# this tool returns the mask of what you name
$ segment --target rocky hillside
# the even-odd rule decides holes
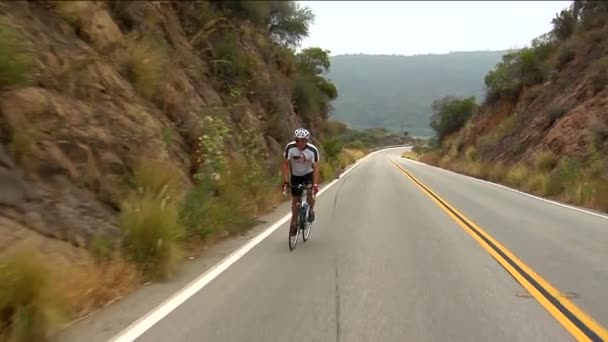
[[[606,2],[574,1],[569,9],[562,12],[553,20],[554,30],[534,40],[530,47],[504,55],[501,63],[484,77],[488,94],[481,105],[467,105],[469,99],[449,98],[438,100],[435,105],[435,115],[431,124],[437,134],[440,150],[426,155],[424,159],[432,163],[483,178],[499,181],[524,190],[601,210],[608,210],[608,7]]]
[[[294,128],[303,125],[311,129],[317,144],[324,138],[330,101],[337,97],[336,87],[323,77],[330,66],[326,52],[313,48],[294,54],[294,49],[306,34],[314,14],[291,1],[247,2],[16,1],[0,3],[0,256],[12,255],[0,266],[0,339],[18,333],[20,308],[32,301],[46,301],[35,292],[55,282],[78,316],[126,293],[144,278],[165,277],[172,273],[185,248],[194,240],[204,243],[235,233],[277,202],[278,159]],[[11,252],[28,245],[54,267],[48,279],[42,276],[33,256],[19,257]],[[50,320],[44,313],[31,313],[35,326],[45,332]],[[38,286],[23,302],[10,301],[25,285]],[[325,159],[325,168],[334,161]],[[28,335],[23,340],[38,339]]]

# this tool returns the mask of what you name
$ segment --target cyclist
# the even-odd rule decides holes
[[[318,192],[319,172],[319,153],[317,148],[309,142],[310,136],[309,131],[304,128],[297,128],[294,133],[294,140],[286,145],[284,152],[284,161],[282,165],[282,170],[284,181],[284,191],[288,185],[295,186],[301,184],[312,184],[312,192],[308,192],[308,202],[310,205],[309,222],[313,222],[315,217],[314,210],[314,196]],[[292,218],[291,225],[293,226],[294,222],[293,218],[297,213],[296,199],[302,194],[297,189],[291,188],[292,200]]]

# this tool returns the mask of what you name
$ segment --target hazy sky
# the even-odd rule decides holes
[[[496,50],[522,47],[529,44],[532,39],[551,30],[551,19],[560,11],[570,5],[571,1],[384,1],[299,1],[302,5],[310,7],[315,15],[315,20],[311,28],[309,37],[303,41],[302,47],[315,46],[330,50],[332,55],[348,53],[389,54],[401,54],[406,55],[428,53],[446,53],[451,51]]]

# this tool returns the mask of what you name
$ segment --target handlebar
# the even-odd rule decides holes
[[[286,195],[286,190],[287,188],[298,189],[302,189],[311,190],[313,186],[312,184],[308,184],[304,185],[305,184],[299,184],[295,186],[294,186],[290,184],[284,184],[283,195]]]

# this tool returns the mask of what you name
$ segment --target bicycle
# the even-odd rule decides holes
[[[306,185],[302,184],[298,184],[297,186],[287,185],[286,188],[294,188],[302,191],[300,196],[296,200],[296,206],[299,207],[298,214],[295,218],[295,223],[290,225],[288,240],[290,250],[295,249],[301,230],[302,234],[303,242],[306,242],[310,236],[312,223],[308,221],[310,206],[308,202],[308,193],[312,188],[311,184]],[[292,236],[294,227],[296,230],[295,235]],[[286,190],[285,188],[282,195],[286,195]],[[292,216],[292,222],[294,219]]]

